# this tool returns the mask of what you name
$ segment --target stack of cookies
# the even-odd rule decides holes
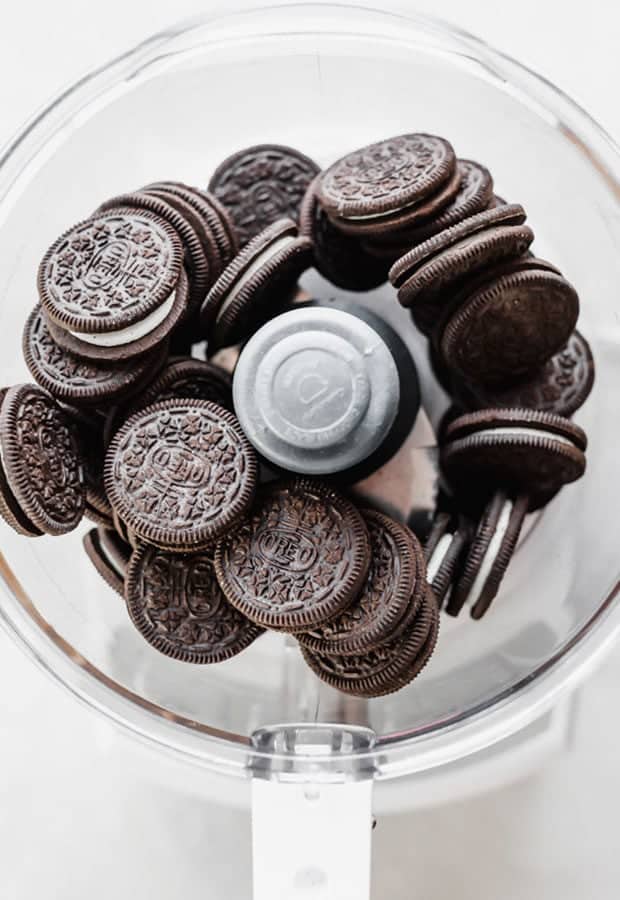
[[[309,188],[302,210],[308,233],[313,236],[317,269],[334,278],[327,248],[346,242],[353,269],[373,273],[360,289],[369,289],[381,281],[381,263],[390,268],[387,275],[402,306],[410,309],[414,326],[427,338],[432,368],[453,403],[438,433],[445,492],[440,498],[436,519],[424,545],[429,579],[439,604],[456,616],[466,604],[476,620],[489,610],[516,546],[526,514],[546,504],[564,484],[579,478],[585,470],[586,435],[568,419],[587,399],[594,381],[594,363],[588,342],[575,328],[580,308],[576,290],[553,264],[537,257],[529,250],[535,238],[522,205],[506,202],[494,194],[490,171],[475,161],[458,159],[449,143],[432,135],[412,133],[374,144],[334,162]],[[343,287],[358,290],[354,279],[337,274]]]
[[[59,535],[75,529],[85,515],[96,525],[84,535],[84,549],[106,583],[124,598],[131,621],[156,651],[191,664],[217,663],[243,651],[268,628],[297,638],[305,661],[320,680],[345,693],[372,698],[400,689],[418,675],[435,649],[441,605],[456,616],[466,606],[480,619],[495,598],[528,513],[547,504],[563,485],[582,476],[585,469],[586,434],[569,418],[590,394],[595,368],[587,341],[575,330],[580,302],[574,289],[553,264],[534,257],[530,250],[534,235],[519,204],[507,204],[493,194],[493,179],[484,165],[458,158],[447,140],[427,134],[400,135],[345,156],[323,171],[299,150],[277,145],[254,146],[225,159],[204,190],[165,180],[107,200],[90,217],[65,231],[43,257],[38,275],[39,302],[24,324],[23,355],[36,384],[17,385],[0,393],[0,515],[23,536]],[[294,429],[270,408],[252,419],[300,441],[296,468],[279,465],[266,455],[258,432],[241,426],[251,418],[235,415],[241,381],[233,393],[235,363],[248,341],[286,310],[286,339],[304,355],[304,334],[297,339],[290,309],[297,309],[298,278],[314,265],[336,288],[366,292],[390,282],[399,302],[410,309],[413,323],[427,337],[434,370],[453,402],[439,432],[444,487],[430,534],[416,536],[407,524],[365,504],[360,509],[341,470],[327,471],[314,464],[326,447],[312,437],[312,428]],[[396,407],[417,395],[414,364],[402,358],[393,364],[385,346],[391,376],[368,378],[363,358],[377,355],[382,329],[363,324],[354,333],[376,335],[376,346],[359,354],[339,333],[317,336],[356,371],[347,428],[363,421],[369,461],[380,443],[370,431],[374,420],[394,441],[395,422],[409,421]],[[339,370],[303,369],[303,389],[285,396],[285,413],[335,417],[348,389]],[[374,419],[373,384],[398,386],[398,401],[381,404],[382,415]],[[338,419],[325,426],[335,443],[349,433]],[[293,376],[281,376],[284,396]]]

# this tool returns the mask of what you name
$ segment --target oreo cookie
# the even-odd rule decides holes
[[[367,248],[371,244],[380,245],[381,240],[390,241],[406,233],[410,229],[439,213],[452,201],[460,189],[461,175],[456,166],[449,178],[445,180],[439,189],[429,197],[386,218],[380,217],[375,222],[373,217],[360,222],[357,218],[352,219],[342,218],[333,220],[344,233],[364,239],[364,244]]]
[[[399,303],[411,309],[415,323],[424,334],[430,335],[443,313],[446,304],[459,286],[469,278],[501,262],[522,256],[526,252],[534,237],[533,232],[524,224],[525,214],[522,207],[515,205],[479,213],[445,230],[416,246],[394,263],[389,273],[390,282],[397,288]]]
[[[81,522],[85,506],[84,466],[70,420],[50,394],[36,385],[22,384],[4,390],[1,396],[0,419],[0,514],[10,526],[20,534],[31,537],[43,534],[60,535],[72,531]]]
[[[440,608],[446,598],[450,596],[454,582],[461,567],[471,539],[471,526],[464,516],[441,510],[436,516],[424,545],[424,556],[426,563],[426,576]]]
[[[529,227],[524,225],[512,227],[507,226],[488,229],[464,239],[435,256],[411,274],[399,290],[399,300],[406,306],[411,306],[415,303],[428,303],[451,290],[468,276],[505,259],[518,258],[526,252],[533,238],[533,233]]]
[[[460,178],[459,189],[449,204],[434,215],[413,226],[387,235],[376,235],[372,242],[365,242],[366,247],[370,253],[378,257],[395,261],[404,255],[407,251],[437,234],[479,213],[488,208],[493,194],[493,180],[489,171],[479,163],[469,160],[457,159],[457,168]]]
[[[294,293],[298,277],[311,265],[312,245],[308,238],[299,236],[295,222],[283,218],[267,228],[251,240],[228,266],[210,290],[202,306],[201,319],[207,339],[208,352],[210,356],[220,348],[239,343],[247,338],[270,318],[282,310]]]
[[[446,426],[441,449],[441,465],[452,488],[475,503],[483,501],[499,489],[516,496],[525,493],[529,498],[529,509],[535,509],[547,502],[562,486],[580,478],[585,471],[587,438],[582,429],[569,420],[554,414],[524,409],[490,409],[462,415]]]
[[[309,632],[296,635],[303,646],[316,653],[342,656],[362,654],[377,647],[392,636],[411,605],[417,610],[426,590],[422,552],[416,538],[405,526],[386,516],[373,510],[362,510],[362,515],[369,532],[371,552],[370,564],[366,581],[354,602],[337,617]]]
[[[42,310],[38,304],[28,318],[24,330],[22,347],[26,363],[35,381],[58,399],[79,406],[96,406],[100,408],[136,393],[153,377],[163,364],[167,355],[167,347],[165,343],[138,357],[116,362],[109,362],[83,359],[64,349],[54,341]]]
[[[182,269],[182,247],[174,230],[162,219],[145,210],[118,209],[112,212],[102,213],[76,225],[59,238],[46,253],[39,268],[38,289],[52,338],[65,349],[77,356],[97,360],[123,360],[143,354],[161,344],[185,313],[187,305],[187,280]]]
[[[169,198],[165,199],[141,190],[111,198],[103,203],[97,212],[109,210],[129,209],[142,212],[149,212],[168,225],[182,245],[184,265],[187,273],[189,285],[188,296],[188,307],[190,312],[199,308],[213,279],[202,241],[201,227],[189,205],[185,203],[184,212],[179,212],[177,203],[171,203]]]
[[[171,359],[158,375],[139,396],[130,401],[111,410],[107,419],[105,429],[105,444],[109,443],[113,435],[128,417],[137,411],[159,401],[171,399],[196,399],[211,402],[233,412],[232,381],[230,374],[221,367],[209,362],[190,357],[176,358]]]
[[[235,532],[224,535],[218,542],[215,561],[217,575],[227,599],[246,616],[262,626],[293,632],[304,631],[333,619],[354,601],[365,581],[370,563],[370,540],[364,520],[352,503],[326,484],[302,478],[287,482],[279,482],[263,488],[251,513],[237,528]]]
[[[222,259],[219,246],[204,215],[206,204],[203,206],[202,202],[191,194],[180,193],[165,186],[156,184],[143,188],[142,192],[148,195],[159,199],[174,208],[186,220],[200,240],[208,269],[208,285],[214,282],[225,264]]]
[[[471,617],[478,620],[487,612],[498,591],[515,549],[528,510],[529,498],[523,495],[513,498],[499,490],[491,499],[481,518],[475,535],[471,543],[461,574],[451,592],[446,608],[448,615],[457,616],[467,602],[471,606]]]
[[[127,570],[125,591],[128,610],[133,623],[148,643],[165,655],[181,661],[197,664],[212,664],[222,662],[243,651],[261,635],[263,630],[244,616],[226,600],[215,575],[212,551],[206,549],[198,553],[175,555],[153,547],[141,546],[132,554]]]
[[[386,282],[388,265],[368,252],[358,238],[345,234],[334,225],[318,201],[317,194],[320,175],[309,185],[301,204],[299,218],[300,233],[313,241],[313,262],[318,271],[333,284],[346,290],[360,292],[369,291],[378,287]]]
[[[86,554],[101,577],[117,594],[124,598],[124,589],[126,572],[132,549],[129,545],[125,543],[115,531],[104,528],[93,528],[83,536],[83,544]]]
[[[210,362],[192,358],[171,358],[165,367],[142,394],[140,398],[141,405],[145,406],[163,400],[179,398],[204,400],[218,405],[232,412],[233,408],[231,375],[223,368]]]
[[[123,523],[141,540],[172,551],[181,552],[204,548],[232,527],[251,505],[257,481],[257,463],[255,454],[234,416],[216,404],[194,399],[172,399],[155,403],[132,415],[116,433],[107,451],[104,466],[104,482],[109,501]]]
[[[579,312],[579,298],[573,286],[559,274],[526,260],[521,268],[517,263],[509,273],[496,275],[460,297],[449,308],[436,332],[437,346],[442,359],[456,376],[472,384],[502,386],[532,375],[565,345],[575,328]]]
[[[538,370],[533,375],[502,387],[497,387],[481,384],[470,384],[461,379],[450,379],[450,391],[464,410],[471,410],[493,407],[531,408],[567,417],[571,416],[583,405],[590,394],[594,383],[595,371],[594,361],[589,344],[582,334],[576,330],[570,335],[568,342]]]
[[[321,174],[318,190],[319,201],[334,223],[341,229],[359,236],[375,235],[381,232],[397,230],[418,219],[420,204],[425,203],[424,214],[429,215],[449,202],[459,190],[460,182],[456,168],[456,159],[452,146],[444,139],[429,134],[406,134],[376,143],[347,155],[336,162]],[[428,199],[435,196],[435,203]]]
[[[356,656],[318,654],[302,646],[302,653],[307,664],[322,681],[344,693],[367,698],[384,696],[399,690],[411,682],[421,671],[427,663],[436,645],[439,623],[438,609],[431,589],[427,586],[419,610],[408,627],[402,633],[372,650]]]
[[[212,273],[213,278],[218,277],[222,270],[234,257],[239,250],[239,242],[235,227],[229,214],[213,194],[185,184],[180,182],[170,181],[159,181],[146,186],[146,190],[163,190],[169,198],[178,197],[193,208],[200,218],[203,226],[215,243],[218,256],[218,267]],[[206,244],[210,246],[210,240]]]
[[[242,246],[278,220],[285,218],[298,222],[300,204],[308,186],[319,172],[319,167],[310,158],[291,147],[273,144],[251,146],[228,157],[214,172],[209,182],[209,190],[226,208],[234,222]]]

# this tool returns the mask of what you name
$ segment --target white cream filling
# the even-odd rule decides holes
[[[259,254],[242,275],[232,286],[225,298],[219,309],[216,317],[216,321],[220,321],[221,317],[248,282],[258,271],[278,253],[283,249],[295,241],[295,237],[289,236],[284,236],[268,246],[263,252]]]
[[[511,500],[506,500],[502,508],[497,525],[481,561],[479,568],[469,592],[468,599],[469,604],[473,607],[477,602],[483,590],[486,581],[492,569],[500,549],[508,527],[513,508],[513,504]]]
[[[362,215],[350,216],[352,215],[340,216],[347,221],[369,221],[389,218],[405,211],[412,210],[421,205],[421,202],[415,202],[410,204],[406,204],[394,209],[385,212]]]
[[[450,548],[453,538],[453,534],[447,532],[439,540],[427,564],[427,580],[431,586]]]
[[[569,446],[575,446],[573,441],[563,436],[550,431],[542,430],[533,425],[530,427],[501,427],[486,429],[476,432],[476,436],[486,435],[516,437],[545,437]]]
[[[176,296],[176,291],[173,291],[165,301],[152,312],[139,321],[125,328],[107,333],[87,333],[76,331],[69,331],[73,336],[85,342],[95,346],[112,347],[124,345],[137,340],[152,332],[165,320],[172,310]]]

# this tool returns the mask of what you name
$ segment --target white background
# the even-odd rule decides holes
[[[104,897],[137,900],[203,896],[213,900],[249,897],[249,824],[243,814],[220,807],[206,807],[191,794],[180,798],[170,785],[171,769],[119,744],[113,731],[52,685],[0,633],[0,899],[5,900],[97,900]],[[620,795],[619,650],[583,691],[570,750],[520,784],[430,811],[380,821],[375,836],[375,897],[384,900],[449,900],[456,895],[462,900],[525,900],[530,898],[616,900],[620,878],[616,812]],[[156,30],[215,3],[112,0],[96,3],[72,0],[19,0],[3,5],[0,51],[0,141],[7,140],[29,115],[65,84]],[[450,19],[532,66],[579,100],[616,138],[620,138],[620,58],[618,54],[620,15],[616,0],[590,0],[586,3],[523,0],[510,4],[478,0],[419,0],[417,8]]]

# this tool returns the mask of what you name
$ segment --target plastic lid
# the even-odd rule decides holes
[[[354,315],[336,309],[305,308],[284,313],[263,326],[244,347],[234,372],[233,395],[236,413],[248,438],[265,458],[278,466],[294,472],[317,475],[338,472],[355,465],[375,451],[387,436],[398,412],[400,391],[397,367],[385,341],[372,327]]]

